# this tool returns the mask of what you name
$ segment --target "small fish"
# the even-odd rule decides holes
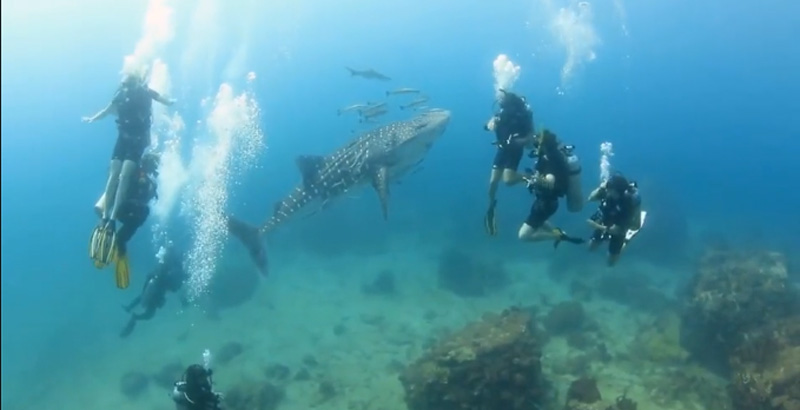
[[[353,69],[349,67],[345,67],[350,73],[352,77],[353,76],[361,77],[367,79],[373,79],[383,81],[389,81],[392,79],[387,76],[381,73],[380,73],[373,69],[359,70]]]
[[[378,110],[363,114],[362,116],[363,118],[359,121],[362,122],[367,122],[373,119],[383,115],[387,113],[388,111],[384,109],[380,110]]]
[[[417,99],[405,105],[400,106],[401,111],[402,110],[415,107],[423,104],[429,100],[429,98],[424,96],[422,97]]]
[[[385,110],[386,105],[385,101],[384,103],[380,103],[374,104],[358,110],[361,115],[367,115],[374,112],[382,110]]]
[[[341,108],[337,110],[337,115],[341,115],[348,112],[355,111],[359,111],[366,108],[370,107],[370,103],[362,103],[358,104],[354,104]]]
[[[386,96],[394,95],[409,94],[419,94],[421,90],[410,88],[400,88],[390,91],[386,91]]]

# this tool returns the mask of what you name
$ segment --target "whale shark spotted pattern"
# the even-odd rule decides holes
[[[408,120],[391,123],[366,132],[334,152],[326,156],[299,156],[296,161],[302,177],[302,182],[290,194],[275,205],[274,212],[261,227],[255,227],[229,216],[228,223],[230,232],[244,243],[262,272],[266,273],[266,254],[261,243],[261,236],[273,230],[313,202],[321,200],[323,209],[332,201],[353,189],[370,183],[378,194],[384,219],[388,219],[389,184],[420,164],[433,144],[444,132],[449,122],[450,112],[446,110],[432,109],[420,113]]]

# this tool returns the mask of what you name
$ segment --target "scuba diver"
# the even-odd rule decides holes
[[[533,115],[524,97],[501,89],[500,110],[483,128],[488,131],[494,131],[497,140],[492,144],[497,145],[497,152],[494,159],[490,177],[488,194],[489,198],[489,206],[484,219],[485,227],[488,234],[494,236],[497,232],[495,213],[496,202],[496,194],[501,177],[505,185],[512,186],[525,180],[517,171],[525,148],[531,148],[534,141]]]
[[[154,317],[156,311],[164,306],[167,292],[178,292],[182,286],[187,276],[183,268],[181,255],[171,246],[166,249],[157,266],[148,276],[140,294],[123,309],[132,315],[128,322],[121,332],[120,337],[128,337],[134,329],[137,321],[142,320],[148,320]],[[136,313],[132,312],[138,305],[144,309],[144,313]],[[183,297],[181,302],[184,306],[188,303]]]
[[[84,122],[91,123],[103,118],[110,114],[116,114],[117,120],[118,135],[111,159],[109,176],[105,190],[101,221],[93,231],[91,237],[91,247],[92,259],[104,267],[112,261],[116,233],[115,222],[119,220],[121,209],[127,201],[128,188],[135,175],[137,166],[150,142],[150,133],[153,99],[165,105],[172,105],[174,100],[162,96],[147,86],[147,74],[129,74],[123,80],[111,102],[94,116],[82,118]]]
[[[595,228],[590,240],[590,250],[594,250],[604,241],[609,240],[607,265],[614,266],[618,260],[622,250],[641,228],[646,214],[641,211],[641,200],[636,182],[630,181],[621,174],[616,174],[603,183],[590,194],[588,201],[599,201],[600,203],[596,212],[587,222]]]
[[[213,391],[211,376],[213,372],[211,369],[198,364],[193,364],[186,369],[180,381],[175,382],[171,396],[176,405],[176,410],[221,410],[222,395],[220,393]]]
[[[101,244],[93,236],[90,246],[90,257],[94,260],[96,268],[104,268],[108,263],[103,260],[100,250],[111,260],[115,261],[115,277],[118,288],[123,289],[128,287],[130,266],[127,250],[127,244],[136,232],[144,223],[149,216],[150,210],[149,204],[152,199],[157,198],[157,185],[155,181],[158,175],[159,157],[153,153],[146,153],[142,157],[137,168],[138,174],[132,185],[128,185],[128,191],[125,202],[119,206],[118,217],[122,225],[115,237],[110,240],[106,237],[106,241]],[[106,196],[105,192],[95,205],[95,210],[101,219],[106,205]],[[102,245],[106,248],[97,248]]]
[[[519,240],[531,241],[553,240],[556,248],[560,242],[565,241],[575,244],[582,244],[586,240],[569,236],[561,229],[551,225],[547,220],[557,211],[560,197],[566,197],[567,207],[570,212],[579,212],[583,206],[583,199],[581,191],[580,175],[581,169],[577,156],[573,153],[574,147],[560,144],[556,135],[550,131],[545,129],[537,137],[536,150],[531,153],[536,159],[534,170],[530,170],[533,175],[527,178],[529,191],[535,195],[535,199],[531,207],[529,215],[518,231]]]

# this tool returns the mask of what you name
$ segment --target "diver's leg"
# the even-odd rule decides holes
[[[117,240],[118,251],[126,255],[127,248],[127,244],[132,238],[137,231],[145,222],[149,214],[149,207],[133,206],[130,205],[121,207],[123,209],[118,216],[118,218],[123,224],[117,232]]]
[[[529,214],[518,232],[518,238],[523,241],[532,242],[536,242],[546,240],[554,240],[558,238],[546,225],[548,219],[554,214],[558,207],[558,202],[547,198],[543,198],[537,195],[530,209]]]
[[[127,192],[129,188],[135,172],[137,168],[137,163],[132,160],[126,159],[122,164],[119,180],[119,184],[117,190],[113,208],[109,217],[113,220],[118,219],[119,209],[125,202],[127,198]]]
[[[148,306],[146,310],[143,313],[139,314],[134,314],[133,317],[134,317],[138,320],[149,320],[153,318],[157,309],[157,306]]]
[[[488,194],[489,204],[484,219],[484,224],[486,232],[491,236],[495,236],[497,233],[497,229],[495,212],[495,208],[497,203],[496,198],[496,194],[502,174],[502,169],[496,165],[498,162],[498,157],[501,155],[499,151],[495,159],[495,164],[492,169],[490,176]]]
[[[520,228],[518,235],[519,239],[523,241],[529,242],[552,241],[560,239],[559,235],[551,230],[546,229],[542,226],[539,228],[534,228],[525,221]]]
[[[515,170],[505,169],[503,172],[503,181],[505,185],[509,186],[513,186],[520,183],[524,181],[524,177]]]
[[[95,213],[97,214],[98,218],[102,219],[105,207],[106,199],[106,195],[104,191],[103,193],[94,206]]]
[[[118,188],[120,175],[122,167],[122,161],[118,159],[112,159],[110,165],[109,176],[103,197],[104,197],[104,204],[102,210],[102,220],[109,220],[111,213]]]
[[[127,305],[122,307],[126,310],[126,312],[130,313],[140,302],[141,300],[141,296],[137,296]]]
[[[513,146],[505,148],[506,152],[505,157],[506,155],[503,173],[503,182],[508,186],[516,185],[524,180],[522,176],[517,172],[524,152],[522,147]]]
[[[609,241],[609,251],[608,258],[607,262],[608,266],[614,266],[618,262],[625,240],[624,235],[612,235]]]
[[[595,251],[604,240],[604,231],[603,231],[599,229],[595,229],[590,239],[589,250],[591,251]]]
[[[502,170],[493,168],[490,175],[489,188],[488,192],[489,204],[491,206],[495,203],[496,199],[496,194],[502,174]]]

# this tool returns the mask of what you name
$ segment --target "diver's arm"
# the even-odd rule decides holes
[[[105,117],[113,111],[114,111],[115,107],[114,103],[112,102],[105,107],[94,115],[90,117],[83,117],[83,121],[87,123],[91,123],[96,121]]]
[[[149,88],[153,100],[165,105],[170,106],[175,103],[175,100],[162,95],[154,90],[150,89]]]
[[[484,130],[486,131],[490,131],[494,132],[496,128],[497,122],[499,121],[499,117],[498,115],[494,115],[490,117],[490,118],[484,126]]]
[[[527,149],[531,150],[535,148],[536,142],[536,135],[535,133],[532,129],[524,138],[523,142],[524,144],[524,148]]]
[[[587,199],[588,202],[597,201],[601,199],[603,193],[605,188],[605,184],[602,184],[592,191]]]
[[[596,229],[602,230],[606,230],[609,228],[605,226],[592,219],[587,219],[587,223],[591,226]]]

